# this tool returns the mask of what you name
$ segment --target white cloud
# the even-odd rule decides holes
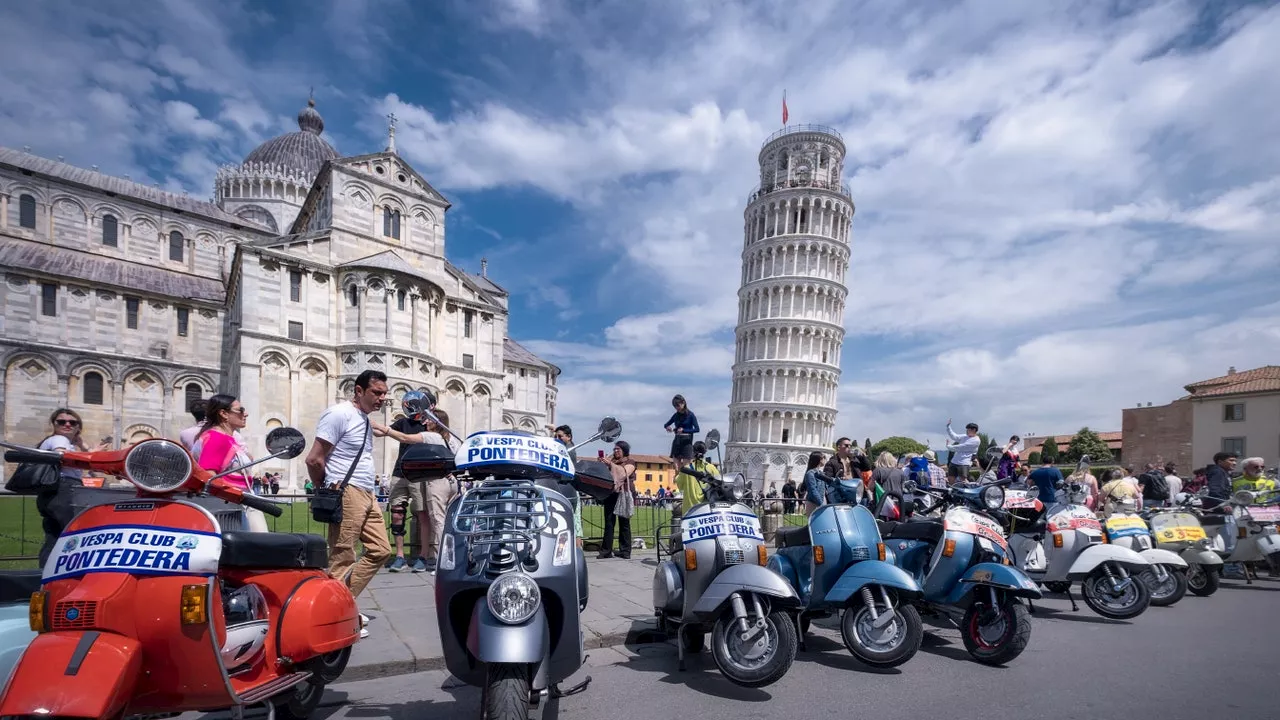
[[[223,135],[223,128],[217,123],[201,117],[199,110],[191,104],[181,101],[169,101],[164,104],[165,119],[171,131],[177,134],[190,136],[204,140],[211,140]]]

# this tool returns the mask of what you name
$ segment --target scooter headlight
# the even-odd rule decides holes
[[[740,474],[737,474],[732,477],[730,486],[733,498],[737,501],[741,501],[745,497],[746,491],[746,482],[744,476]]]
[[[134,446],[127,454],[124,461],[124,471],[129,480],[145,491],[156,493],[171,492],[180,488],[186,483],[192,471],[193,464],[191,457],[183,447],[171,441],[162,439],[153,439],[144,441]]]
[[[490,611],[502,622],[513,625],[523,623],[535,614],[540,606],[540,592],[536,582],[524,574],[516,572],[502,575],[490,586],[487,595],[487,600]]]
[[[983,489],[981,495],[982,501],[986,508],[993,510],[1001,509],[1004,505],[1005,495],[1003,488],[999,486],[991,485]]]

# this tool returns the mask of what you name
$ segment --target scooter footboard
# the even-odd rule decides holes
[[[703,593],[693,609],[693,613],[701,622],[708,622],[719,616],[732,595],[739,592],[755,593],[772,597],[774,606],[780,608],[794,608],[801,604],[800,598],[790,584],[780,575],[764,567],[756,565],[734,565],[721,572]]]
[[[95,631],[59,631],[40,634],[28,646],[10,678],[0,705],[0,716],[110,717],[120,712],[132,696],[141,668],[142,658],[139,641],[125,636]]]
[[[825,597],[828,602],[836,604],[846,603],[866,585],[877,585],[897,589],[904,598],[909,600],[922,595],[922,590],[912,576],[896,566],[880,561],[863,561],[850,566],[842,575],[827,593]]]
[[[548,654],[550,646],[550,634],[545,609],[541,606],[534,615],[523,623],[514,625],[504,623],[492,614],[484,597],[477,600],[472,616],[467,637],[467,650],[482,663],[527,664],[541,662]]]

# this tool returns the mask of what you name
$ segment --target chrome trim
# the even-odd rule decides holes
[[[223,682],[225,688],[233,706],[245,704],[232,687],[227,669],[222,661],[222,648],[217,636],[212,607],[215,597],[220,603],[221,597],[216,584],[220,580],[216,575],[208,579],[209,607],[207,623],[212,652],[217,661]]]

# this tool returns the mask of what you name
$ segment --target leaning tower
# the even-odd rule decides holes
[[[810,125],[784,127],[766,140],[759,153],[760,186],[749,195],[745,213],[741,281],[726,466],[729,471],[743,472],[756,489],[767,491],[774,481],[781,485],[788,476],[800,483],[810,451],[832,452],[842,345],[851,222],[855,210],[850,191],[841,181],[845,148],[841,135],[833,128]]]

